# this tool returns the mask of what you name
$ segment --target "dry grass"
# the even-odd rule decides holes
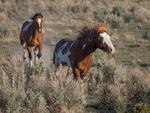
[[[15,57],[6,59],[2,57],[1,62],[1,68],[0,72],[2,76],[0,78],[0,96],[1,98],[0,109],[2,113],[42,113],[47,113],[51,112],[60,113],[78,113],[91,112],[95,113],[97,110],[101,113],[106,112],[129,112],[127,113],[133,112],[133,113],[138,111],[138,113],[144,112],[149,109],[149,104],[150,100],[149,94],[150,90],[149,79],[141,70],[142,69],[135,68],[131,70],[124,66],[117,64],[113,58],[109,59],[111,58],[104,56],[97,61],[97,66],[92,67],[87,77],[84,81],[74,81],[72,73],[66,78],[67,71],[67,67],[60,67],[58,70],[51,66],[48,68],[43,67],[43,65],[40,61],[35,67],[31,68],[26,63],[22,64],[22,62]]]

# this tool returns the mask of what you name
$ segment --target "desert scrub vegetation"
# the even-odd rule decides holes
[[[47,70],[43,68],[43,65],[40,61],[36,66],[32,68],[28,67],[28,64],[24,63],[23,65],[21,61],[17,61],[14,65],[11,61],[9,63],[8,61],[2,63],[1,72],[2,75],[0,79],[1,79],[0,92],[0,111],[3,113],[54,113],[52,112],[59,113],[66,113],[68,112],[73,113],[78,112],[78,113],[82,112],[86,103],[85,99],[86,95],[85,92],[86,88],[86,84],[80,83],[81,82],[78,83],[73,80],[72,74],[66,79],[65,80],[66,73],[65,68],[61,67],[59,70],[55,71],[55,69],[51,69]]]
[[[125,66],[116,63],[115,59],[104,56],[98,59],[96,64],[92,67],[85,80],[81,81],[74,81],[71,70],[68,77],[66,79],[67,68],[62,66],[58,69],[52,66],[48,67],[44,67],[44,63],[40,62],[32,68],[27,65],[29,64],[23,63],[18,59],[14,57],[8,60],[4,59],[1,63],[0,74],[1,72],[0,83],[0,111],[3,113],[54,113],[85,113],[89,112],[96,113],[107,113],[111,112],[118,113],[142,113],[149,112],[149,108],[150,96],[149,94],[150,90],[149,82],[150,78],[143,73],[140,69],[136,68],[132,71]]]
[[[127,23],[148,23],[149,21],[149,10],[140,6],[141,5],[131,3],[129,2],[123,2],[125,3],[120,2],[116,2],[111,6],[109,7],[111,8],[102,7],[98,7],[98,8],[94,10],[93,14],[96,21],[97,20],[98,22],[102,22],[107,23],[112,27],[110,28],[114,28],[121,29],[119,28],[123,26]]]

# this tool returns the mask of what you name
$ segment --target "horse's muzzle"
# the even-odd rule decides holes
[[[115,52],[115,48],[113,47],[111,51],[111,54],[114,54]]]

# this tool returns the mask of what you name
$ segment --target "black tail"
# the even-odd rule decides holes
[[[55,64],[55,56],[56,46],[53,53],[53,64]]]

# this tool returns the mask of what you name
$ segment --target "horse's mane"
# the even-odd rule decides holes
[[[86,39],[91,38],[93,38],[99,35],[99,33],[108,32],[107,28],[103,26],[97,25],[93,26],[92,27],[90,26],[84,26],[80,32],[79,31],[79,35],[77,39],[78,40],[88,38]]]

